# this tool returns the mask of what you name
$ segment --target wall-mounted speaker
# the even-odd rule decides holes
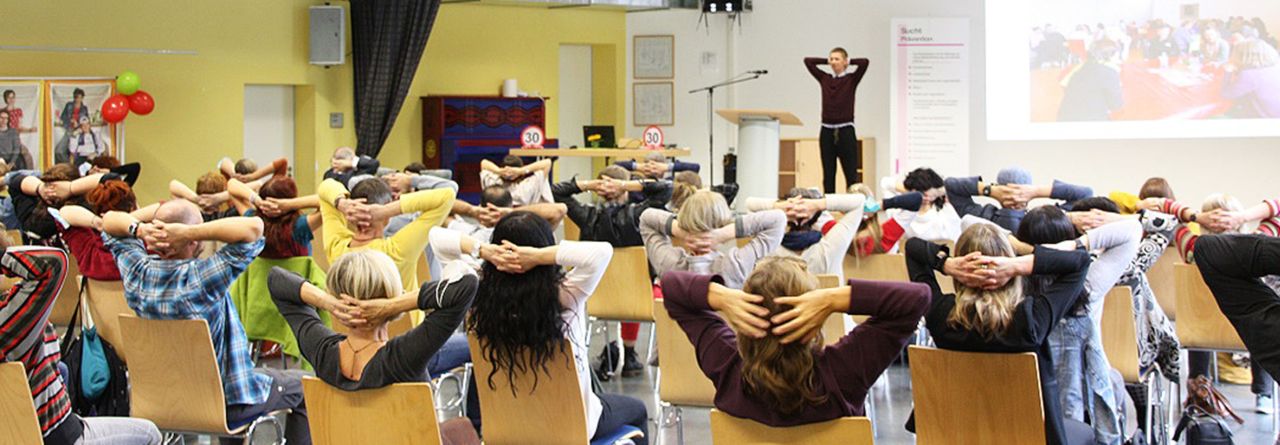
[[[345,63],[345,10],[340,6],[310,6],[309,11],[309,28],[310,32],[309,63],[323,66],[340,65]]]

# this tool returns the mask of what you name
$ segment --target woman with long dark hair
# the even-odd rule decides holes
[[[537,378],[553,355],[569,347],[572,352],[578,374],[578,382],[585,404],[588,436],[593,438],[613,432],[624,425],[632,425],[647,433],[647,415],[643,402],[630,397],[612,394],[597,394],[592,391],[586,339],[587,320],[586,300],[593,293],[612,257],[613,249],[607,242],[566,242],[557,245],[550,224],[532,212],[516,211],[505,216],[495,225],[490,244],[481,243],[457,232],[439,228],[431,229],[429,245],[443,265],[442,279],[472,270],[462,259],[467,256],[485,259],[472,311],[466,325],[480,340],[481,350],[472,352],[483,356],[494,365],[493,374],[477,377],[479,383],[495,388],[494,375],[505,372],[508,381],[513,381],[515,375],[530,372]],[[520,391],[529,391],[535,388],[511,388]]]

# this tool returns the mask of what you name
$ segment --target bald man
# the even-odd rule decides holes
[[[349,182],[355,175],[376,175],[381,163],[376,159],[367,156],[357,155],[354,149],[347,147],[338,147],[331,158],[331,168],[324,173],[323,179],[335,179],[345,187],[354,187]]]
[[[258,217],[229,217],[203,223],[199,206],[184,200],[173,200],[161,204],[150,221],[141,220],[126,212],[108,212],[103,218],[103,242],[115,258],[124,286],[127,303],[140,317],[152,319],[203,319],[208,323],[222,381],[228,422],[233,425],[250,422],[261,413],[282,409],[291,409],[286,426],[286,436],[290,444],[310,444],[310,436],[301,386],[302,372],[298,370],[254,369],[248,341],[228,291],[229,287],[263,248],[263,223]],[[226,244],[213,255],[203,259],[195,258],[202,241],[218,241]],[[148,255],[144,241],[158,254]]]

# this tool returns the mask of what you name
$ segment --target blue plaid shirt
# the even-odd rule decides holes
[[[153,319],[203,319],[207,321],[220,370],[226,405],[257,405],[267,401],[271,382],[270,376],[254,372],[247,338],[228,291],[229,287],[265,246],[262,238],[250,243],[229,244],[207,259],[165,260],[153,255],[148,255],[142,242],[132,238],[118,238],[102,233],[104,244],[114,256],[122,278],[128,304],[141,317]]]

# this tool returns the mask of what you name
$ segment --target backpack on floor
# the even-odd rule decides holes
[[[1173,440],[1177,442],[1185,430],[1187,434],[1187,445],[1229,445],[1234,444],[1230,427],[1224,417],[1230,417],[1238,423],[1243,423],[1243,419],[1236,414],[1224,397],[1205,376],[1198,376],[1187,381],[1188,396],[1184,404],[1184,411],[1174,433]]]
[[[68,373],[64,382],[74,412],[83,417],[111,416],[126,417],[130,416],[130,404],[127,368],[110,343],[99,337],[88,313],[81,313],[83,298],[74,310],[70,326],[61,343],[62,362],[66,365]],[[81,293],[85,288],[85,283],[81,283]],[[82,323],[81,315],[86,316]],[[74,332],[78,326],[80,332]]]

